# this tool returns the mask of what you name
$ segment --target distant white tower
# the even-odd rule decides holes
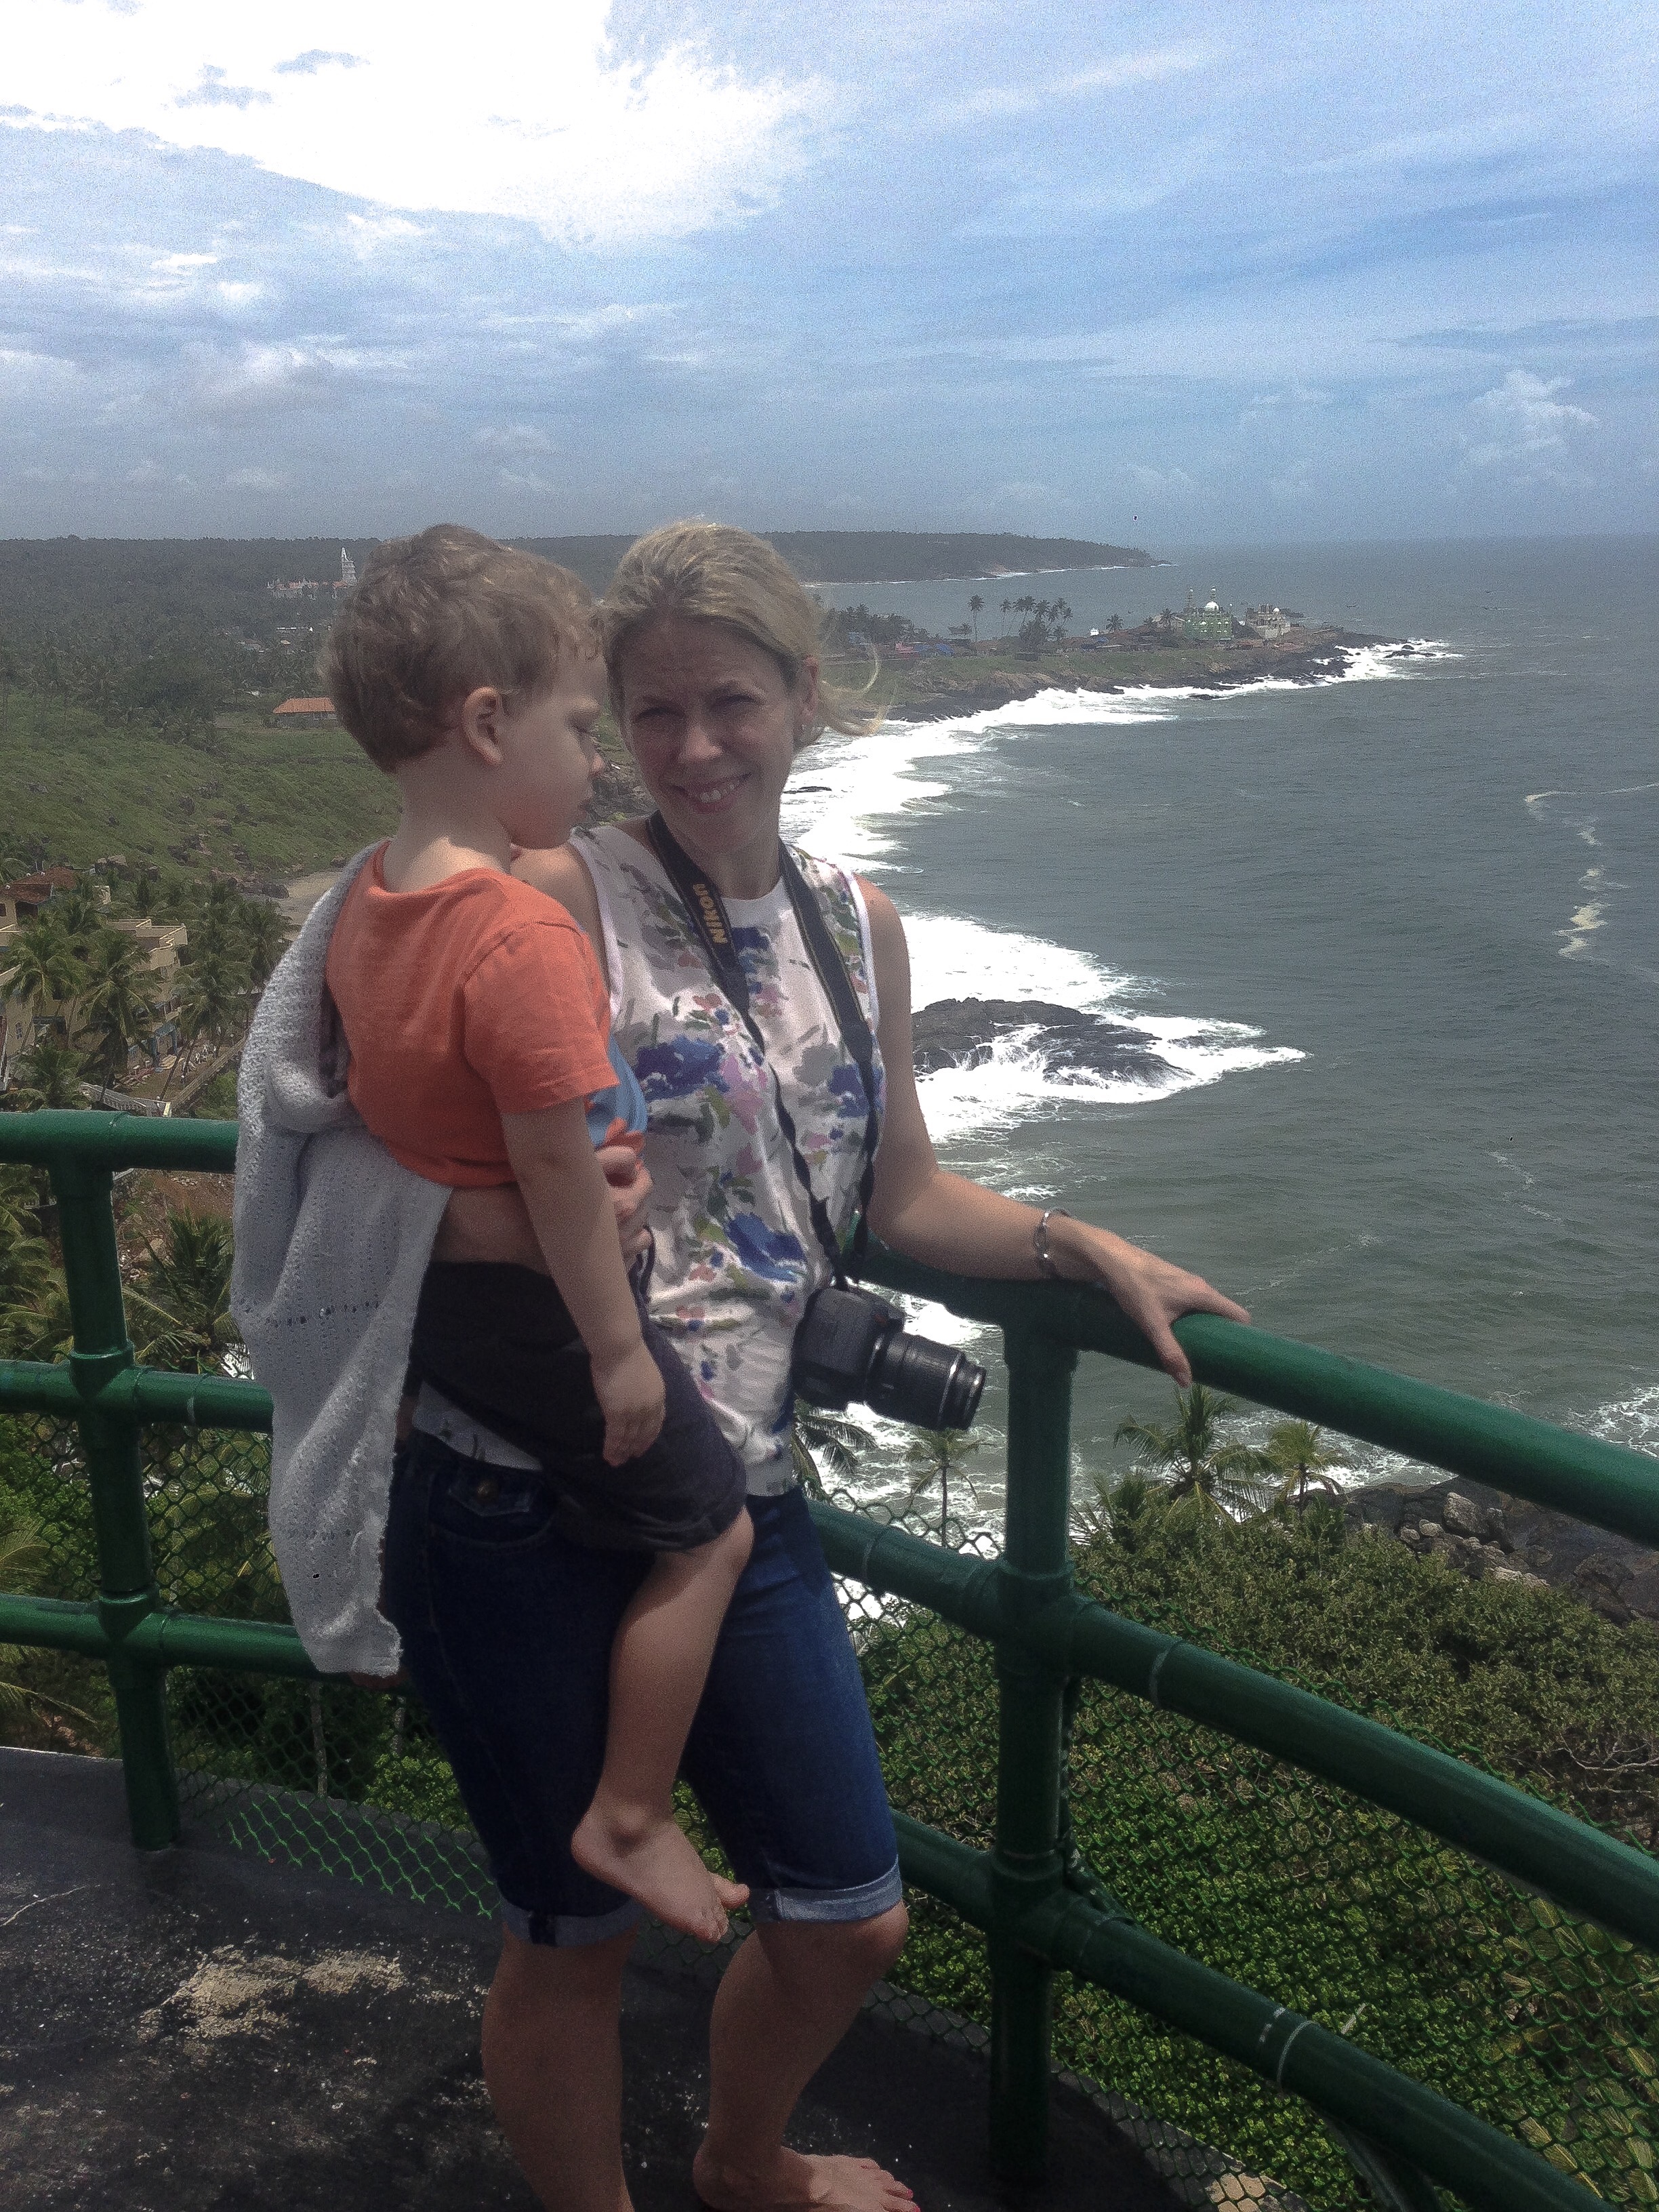
[[[340,553],[341,569],[340,582],[343,586],[354,584],[357,579],[355,563],[343,546]]]

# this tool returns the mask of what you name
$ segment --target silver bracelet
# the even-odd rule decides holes
[[[1058,1279],[1060,1273],[1050,1252],[1048,1231],[1048,1222],[1053,1217],[1073,1218],[1066,1208],[1053,1207],[1043,1211],[1033,1231],[1033,1249],[1040,1273],[1045,1277]]]

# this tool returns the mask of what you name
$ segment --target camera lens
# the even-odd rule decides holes
[[[871,1363],[866,1395],[872,1409],[924,1427],[967,1429],[974,1419],[986,1380],[986,1370],[958,1350],[896,1329],[880,1345]]]

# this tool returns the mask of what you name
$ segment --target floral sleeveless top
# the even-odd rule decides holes
[[[808,1297],[830,1276],[777,1114],[769,1068],[718,984],[657,857],[614,824],[572,840],[594,880],[604,929],[615,1040],[641,1085],[649,1114],[644,1157],[654,1183],[650,1218],[658,1249],[649,1297],[652,1316],[675,1343],[721,1429],[747,1464],[750,1494],[774,1495],[792,1487],[790,1356],[793,1336]],[[801,1152],[836,1231],[844,1237],[856,1210],[867,1116],[864,1089],[781,882],[764,899],[726,902],[757,1022],[794,1123]],[[838,866],[797,854],[873,1032],[878,1019],[866,911],[855,880]],[[878,1050],[874,1061],[878,1093],[884,1090]]]

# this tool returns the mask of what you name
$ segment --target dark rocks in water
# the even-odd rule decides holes
[[[917,1072],[924,1074],[949,1066],[977,1066],[989,1059],[995,1039],[1013,1030],[1036,1030],[1034,1039],[1052,1069],[1088,1073],[1115,1079],[1153,1080],[1174,1073],[1153,1048],[1153,1036],[1126,1023],[1049,1002],[966,1000],[939,1000],[918,1010],[913,1018],[914,1055]]]

